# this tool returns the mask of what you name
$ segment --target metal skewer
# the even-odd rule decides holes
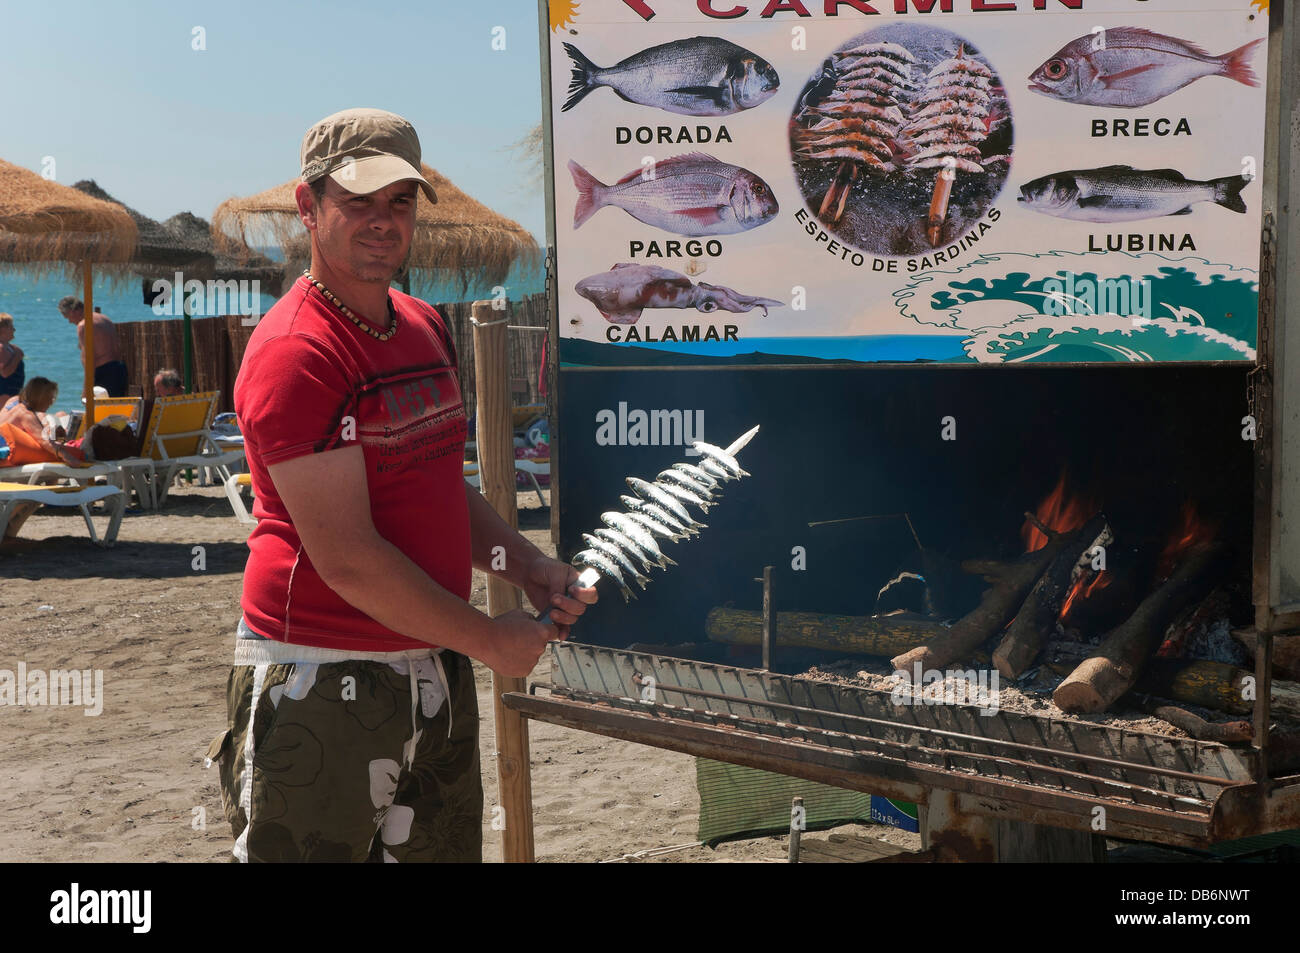
[[[569,589],[578,588],[589,588],[596,585],[604,575],[595,568],[587,567],[582,570],[577,580]],[[728,456],[733,457],[748,444],[759,431],[759,426],[755,426],[739,437],[724,449],[724,453]],[[550,623],[551,610],[549,609],[538,616],[538,621],[544,623]],[[658,481],[654,481],[656,485],[663,485]],[[740,479],[736,476],[731,478]]]

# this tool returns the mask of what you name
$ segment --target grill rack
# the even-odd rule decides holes
[[[939,790],[963,797],[963,810],[987,816],[1094,832],[1097,808],[1104,808],[1106,836],[1197,847],[1219,840],[1300,826],[1300,777],[1279,778],[1262,785],[1252,781],[1253,750],[1067,719],[1002,711],[982,715],[979,704],[899,705],[886,691],[570,642],[551,643],[552,679],[534,684],[529,692],[504,695],[506,705],[532,718],[620,738],[922,804]]]

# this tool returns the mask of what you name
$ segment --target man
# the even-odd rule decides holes
[[[14,318],[6,313],[0,313],[0,404],[7,403],[10,397],[19,394],[25,382],[24,351],[12,343],[15,335]]]
[[[93,313],[95,358],[94,385],[105,387],[110,397],[123,397],[127,395],[128,381],[128,370],[123,360],[118,333],[112,321],[106,316],[97,311]],[[82,362],[84,367],[84,303],[71,294],[60,299],[57,306],[62,316],[77,328],[79,348],[82,352]]]
[[[153,385],[155,397],[184,395],[184,385],[181,376],[175,369],[166,368],[158,370],[153,380]]]
[[[389,288],[410,248],[419,193],[437,199],[419,170],[421,148],[414,129],[399,115],[370,109],[340,112],[313,125],[302,141],[298,212],[311,237],[311,268],[263,318],[250,339],[234,393],[256,496],[235,662],[228,685],[229,730],[215,740],[208,756],[221,759],[223,797],[239,860],[481,861],[482,797],[479,769],[477,706],[469,655],[507,676],[527,675],[549,639],[562,637],[596,596],[595,589],[572,589],[577,571],[545,555],[512,530],[461,477],[466,424],[451,336],[433,307]],[[492,570],[523,588],[534,606],[551,610],[551,626],[519,610],[491,619],[468,606],[472,566]]]

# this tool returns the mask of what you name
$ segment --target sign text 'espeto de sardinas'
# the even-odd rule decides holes
[[[579,0],[550,0],[548,28],[561,361],[567,365],[786,364],[820,360],[971,363],[1255,360],[1268,0]]]

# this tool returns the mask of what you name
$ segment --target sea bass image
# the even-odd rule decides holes
[[[595,89],[607,85],[624,100],[690,116],[724,116],[757,106],[771,97],[779,89],[779,76],[771,64],[750,51],[720,38],[699,36],[677,40],[643,50],[610,67],[600,68],[572,44],[565,43],[564,47],[574,63],[568,98],[561,111],[569,111]]]
[[[769,307],[782,306],[782,301],[744,295],[727,288],[700,282],[698,287],[686,276],[659,266],[631,263],[619,263],[609,270],[583,279],[574,288],[579,294],[593,303],[606,319],[615,324],[634,324],[646,308],[694,308],[707,314],[720,310],[737,313],[744,313],[761,307],[765,316]]]
[[[770,187],[756,174],[701,153],[692,153],[656,162],[651,171],[637,169],[611,185],[603,184],[572,159],[568,165],[579,194],[573,227],[578,228],[603,206],[616,206],[646,224],[685,236],[704,236],[739,233],[766,223],[778,213],[779,207]]]
[[[1127,165],[1114,165],[1094,169],[1059,172],[1036,179],[1022,186],[1018,200],[1035,211],[1062,218],[1101,223],[1128,221],[1191,213],[1193,204],[1211,201],[1237,213],[1245,213],[1247,208],[1240,194],[1251,179],[1236,175],[1205,181],[1188,180],[1182,173],[1171,169],[1139,170]]]
[[[1057,52],[1031,74],[1029,89],[1042,95],[1082,105],[1133,108],[1152,103],[1205,76],[1222,76],[1255,88],[1260,84],[1249,63],[1262,38],[1217,57],[1186,41],[1140,28],[1114,27],[1075,39]]]

